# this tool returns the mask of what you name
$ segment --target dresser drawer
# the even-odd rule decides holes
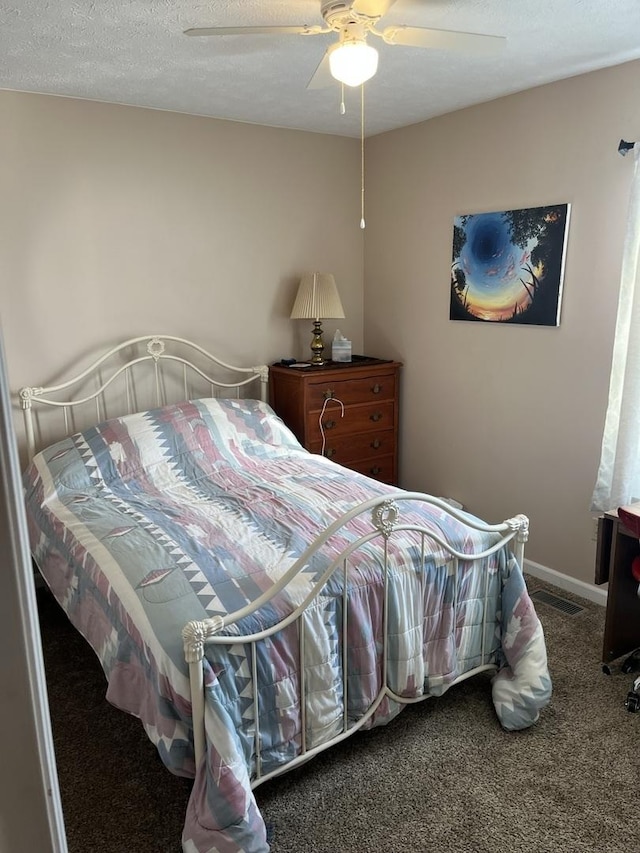
[[[394,429],[390,429],[383,431],[376,431],[344,435],[332,434],[326,434],[324,455],[337,463],[351,467],[352,462],[384,455],[394,455],[396,448],[396,438]],[[323,443],[319,440],[310,443],[309,450],[314,453],[321,453]]]
[[[395,412],[395,403],[391,401],[349,407],[345,407],[344,417],[341,416],[341,407],[335,403],[329,404],[322,417],[322,424],[327,442],[335,435],[341,436],[368,431],[376,431],[394,428]],[[323,440],[319,422],[319,413],[313,412],[307,416],[307,444]]]
[[[321,410],[326,398],[334,398],[340,400],[345,406],[381,400],[394,400],[396,395],[395,380],[395,374],[381,374],[365,377],[334,381],[328,379],[321,383],[310,384],[308,390],[308,407],[312,410]]]
[[[394,456],[386,456],[378,458],[358,461],[349,464],[347,467],[379,481],[391,484],[395,484],[396,474],[394,460]]]

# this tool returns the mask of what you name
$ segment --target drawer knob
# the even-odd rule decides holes
[[[371,389],[374,394],[378,394],[382,391],[382,387],[380,384],[376,383]]]
[[[334,397],[334,393],[333,389],[328,388],[328,389],[324,391],[324,395],[323,395],[325,400],[332,400]]]
[[[375,412],[370,415],[370,419],[374,422],[376,422],[380,421],[382,417],[382,413],[380,412]]]
[[[324,425],[325,429],[332,429],[336,426],[336,422],[333,420],[327,420]]]
[[[378,449],[381,445],[381,441],[380,440],[376,438],[371,444],[370,446],[374,449]]]
[[[382,470],[381,467],[377,466],[373,466],[370,470],[370,474],[375,475],[373,476],[380,474]]]
[[[335,449],[331,448],[327,448],[325,451],[325,456],[328,458],[332,458],[335,454],[336,453]]]

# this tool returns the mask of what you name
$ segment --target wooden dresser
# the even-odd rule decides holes
[[[299,368],[275,365],[270,368],[270,404],[306,449],[314,453],[322,453],[333,461],[391,485],[397,485],[398,407],[399,375],[401,363],[356,356],[354,361],[349,363],[330,362],[320,367]]]

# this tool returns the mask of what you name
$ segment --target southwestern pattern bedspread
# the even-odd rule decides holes
[[[268,849],[265,828],[251,789],[255,768],[255,727],[250,650],[244,643],[208,647],[205,661],[207,758],[194,768],[187,664],[183,656],[181,629],[186,622],[234,612],[267,590],[326,527],[355,505],[387,491],[386,486],[306,452],[266,403],[209,399],[184,403],[112,420],[61,441],[36,456],[25,475],[26,503],[33,555],[55,597],[96,652],[107,676],[109,702],[139,717],[168,769],[195,778],[182,840],[185,853],[262,853]],[[542,630],[515,559],[504,548],[475,565],[460,563],[455,578],[450,559],[437,544],[424,562],[410,532],[390,539],[391,579],[388,609],[390,643],[388,683],[399,696],[439,695],[460,675],[481,663],[481,652],[499,667],[492,684],[495,709],[505,729],[520,729],[532,724],[552,693]],[[337,652],[342,625],[342,573],[336,573],[306,612],[305,685],[312,704],[306,716],[307,748],[324,742],[342,730],[342,656]],[[300,651],[294,623],[258,645],[257,660],[263,773],[288,761],[300,751]],[[354,554],[348,573],[349,621],[348,718],[361,717],[381,688],[380,639],[383,629],[382,576],[374,546]],[[276,624],[302,602],[323,570],[360,530],[357,519],[331,539],[298,577],[264,608],[225,631],[231,635],[248,634]],[[490,547],[494,534],[479,534],[437,508],[419,505],[403,514],[402,522],[419,521],[467,554]],[[387,723],[403,706],[385,699],[369,724]],[[490,591],[490,612],[484,613],[481,596]]]

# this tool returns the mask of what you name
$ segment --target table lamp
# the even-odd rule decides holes
[[[291,314],[291,319],[310,319],[314,320],[313,337],[310,347],[312,351],[311,365],[323,365],[325,361],[322,356],[324,348],[321,319],[345,318],[343,308],[333,274],[315,272],[303,275],[301,279]]]

